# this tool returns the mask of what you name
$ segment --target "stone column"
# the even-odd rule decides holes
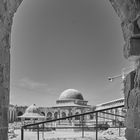
[[[127,108],[126,119],[126,127],[125,136],[127,140],[140,140],[140,0],[110,0],[110,2],[121,20],[121,25],[123,33],[125,43],[124,46],[124,57],[130,61],[134,61],[136,68],[134,71],[129,73],[126,77],[124,81],[124,88],[125,106],[126,110]]]
[[[13,17],[18,7],[22,1],[23,0],[0,0],[0,140],[8,140],[8,134],[7,136],[8,130],[8,119],[9,101],[9,97],[10,73],[10,45],[11,39],[10,41],[11,35],[11,29]]]

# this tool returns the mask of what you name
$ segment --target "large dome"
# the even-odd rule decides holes
[[[83,96],[82,95],[78,90],[72,89],[68,89],[63,92],[61,94],[59,98],[59,100],[84,100]]]

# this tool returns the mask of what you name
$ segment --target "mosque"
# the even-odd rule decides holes
[[[56,105],[51,107],[36,107],[36,105],[35,104],[28,107],[29,106],[18,106],[10,105],[9,108],[9,122],[19,121],[20,120],[19,116],[26,116],[27,113],[28,115],[29,118],[29,114],[36,112],[40,112],[38,114],[40,113],[40,115],[44,116],[46,120],[55,119],[73,115],[84,113],[93,110],[93,108],[91,105],[88,105],[88,101],[85,100],[81,92],[77,90],[73,89],[67,89],[61,93],[58,99],[57,101],[56,99]],[[116,100],[105,103],[98,105],[95,106],[94,109],[99,110],[97,109],[102,109],[110,106],[112,107],[119,104],[124,104],[124,99],[120,99]],[[100,122],[111,121],[118,119],[120,121],[124,121],[124,120],[119,119],[115,116],[110,116],[106,114],[100,113],[99,116],[100,116],[99,119]],[[118,114],[121,115],[125,115],[124,112],[125,111],[121,108],[117,109],[108,110],[108,113]],[[70,119],[65,120],[65,122],[72,123],[70,124],[75,123],[78,121],[80,121],[80,117],[77,116],[77,117]],[[84,117],[85,120],[89,120],[95,121],[95,116],[96,115],[92,114]]]

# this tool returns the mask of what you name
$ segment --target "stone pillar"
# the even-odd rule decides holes
[[[140,140],[140,0],[110,0],[110,2],[121,20],[121,25],[123,33],[125,43],[124,46],[124,57],[130,61],[134,61],[136,68],[134,71],[129,73],[126,77],[124,81],[124,91],[125,103],[125,107],[127,111],[126,116],[126,127],[125,136],[127,140]]]
[[[9,95],[10,73],[10,45],[11,39],[10,41],[11,35],[11,29],[13,17],[18,7],[22,1],[23,0],[0,0],[0,140],[8,140],[8,121]]]

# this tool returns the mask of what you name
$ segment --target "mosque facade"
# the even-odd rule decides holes
[[[90,106],[92,105],[88,105],[88,101],[84,100],[82,93],[77,90],[73,89],[68,89],[61,93],[58,99],[57,101],[56,99],[56,105],[51,107],[38,107],[39,110],[42,115],[45,116],[45,119],[48,120],[60,118],[73,115],[79,114],[91,111],[93,110],[93,107]],[[20,116],[22,116],[26,111],[28,107],[29,106],[18,106],[10,105],[9,108],[9,122],[20,121],[19,115]],[[116,105],[123,104],[124,104],[124,99],[119,99],[117,100],[116,100],[105,103],[98,105],[95,106],[94,109],[98,110],[99,109],[103,109],[111,106],[112,107]],[[102,113],[98,113],[99,117],[98,121],[103,123],[109,121],[107,122],[111,122],[114,120],[125,121],[121,118],[117,118],[116,116],[112,116]],[[106,111],[106,112],[121,115],[125,115],[125,113],[124,109],[120,108],[116,109],[114,109]],[[87,120],[91,121],[95,121],[95,114],[89,114],[91,115],[87,115],[84,117],[85,121]],[[74,118],[65,120],[65,122],[74,123],[78,122],[80,121],[80,117],[76,117]]]

